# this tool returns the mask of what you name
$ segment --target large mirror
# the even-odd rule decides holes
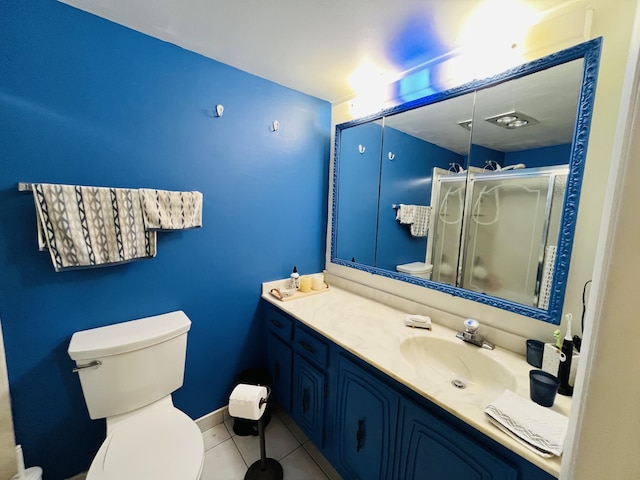
[[[337,126],[334,169],[331,262],[441,291],[556,324],[560,322],[587,144],[601,43],[598,38],[500,74]]]

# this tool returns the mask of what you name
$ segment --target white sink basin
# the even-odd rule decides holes
[[[517,381],[514,375],[501,364],[491,357],[492,351],[484,350],[456,339],[449,340],[431,337],[415,337],[404,340],[400,345],[400,349],[403,356],[408,362],[418,369],[422,377],[436,381],[445,381],[444,390],[459,391],[461,395],[470,395],[482,403],[490,402],[496,398],[506,389],[515,391],[517,387]]]

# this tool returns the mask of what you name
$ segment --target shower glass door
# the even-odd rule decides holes
[[[457,279],[461,233],[462,229],[467,177],[466,173],[445,175],[437,174],[438,169],[434,169],[434,189],[432,195],[432,234],[429,242],[430,246],[427,250],[427,262],[433,265],[431,280],[457,286]]]
[[[565,175],[554,170],[528,169],[521,172],[512,171],[471,174],[469,180],[469,197],[467,205],[465,245],[461,276],[462,287],[530,306],[540,306],[540,294],[552,279],[559,217],[556,213],[563,200]],[[547,281],[543,280],[546,271]]]

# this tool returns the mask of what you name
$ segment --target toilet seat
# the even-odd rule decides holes
[[[201,432],[191,418],[174,407],[160,409],[156,408],[129,416],[113,425],[91,464],[86,480],[141,480],[145,479],[162,480],[200,480],[204,459],[204,446]]]

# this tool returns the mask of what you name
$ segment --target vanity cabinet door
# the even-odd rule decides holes
[[[433,415],[421,407],[403,399],[400,409],[400,419],[401,433],[398,439],[398,478],[404,480],[518,480],[518,473],[516,468]]]
[[[273,389],[272,393],[274,397],[285,411],[291,413],[291,396],[292,378],[293,356],[292,349],[277,336],[273,333],[269,333],[267,343],[267,356],[268,368],[271,374],[273,382]]]
[[[326,379],[323,373],[299,355],[295,354],[293,373],[293,390],[291,415],[293,419],[318,448],[323,448],[324,432],[324,416],[326,387]]]
[[[339,353],[337,357],[338,374],[337,385],[337,407],[334,421],[335,459],[337,469],[346,479],[385,480],[392,478],[392,463],[395,440],[397,413],[399,398],[398,394],[374,377]]]

